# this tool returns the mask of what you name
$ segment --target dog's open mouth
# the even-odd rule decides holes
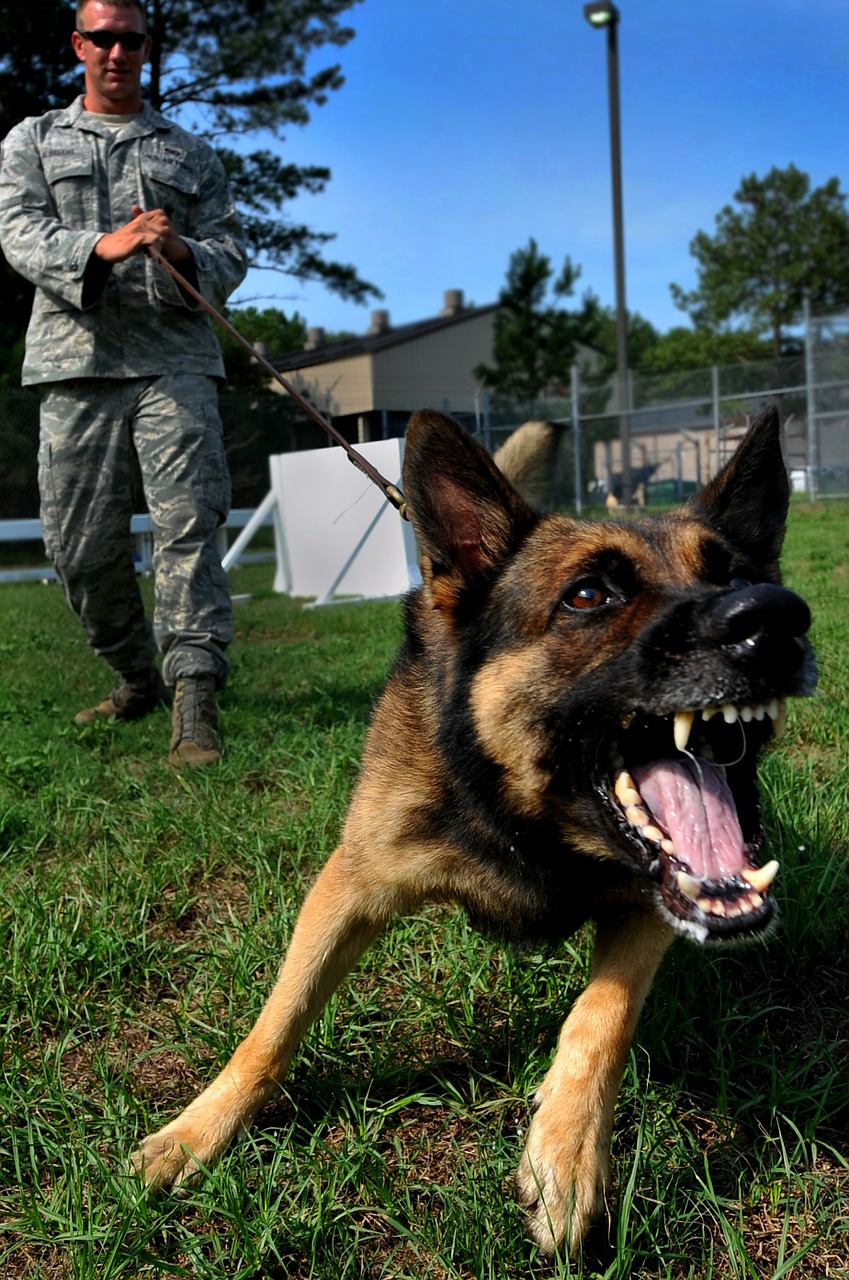
[[[769,925],[775,907],[769,890],[779,865],[774,860],[759,868],[756,862],[762,840],[755,769],[758,752],[770,733],[781,734],[785,716],[783,700],[775,699],[768,704],[683,710],[667,716],[636,716],[626,719],[614,745],[608,798],[629,845],[656,884],[664,907],[679,928],[702,940],[758,935]]]

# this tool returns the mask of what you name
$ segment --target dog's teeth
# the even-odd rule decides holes
[[[703,897],[696,900],[697,904],[703,912],[716,916],[725,917],[728,913],[728,909],[726,904],[722,899]]]
[[[731,704],[726,704],[721,709],[724,721],[728,724],[736,723],[739,718],[739,714],[737,708]]]
[[[645,809],[636,805],[626,807],[625,814],[628,821],[635,826],[642,827],[648,822],[648,815]]]
[[[702,717],[705,722],[709,721],[713,717],[720,712],[721,708],[715,707],[708,708],[703,708],[701,712]]]
[[[766,707],[762,704],[760,704],[754,708],[754,719],[761,722],[767,714]]]
[[[679,891],[685,896],[693,900],[698,900],[701,892],[701,881],[695,877],[682,870],[678,870],[676,874],[676,880]]]
[[[760,893],[755,892],[746,896],[746,900],[751,910],[752,909],[757,909],[763,905],[764,900]]]
[[[681,752],[685,751],[695,719],[695,711],[689,710],[683,710],[675,713],[674,718],[674,739],[676,748]]]
[[[740,719],[745,723],[750,723],[754,717],[754,712],[752,707],[748,706],[745,706],[740,709],[739,714]]]
[[[779,868],[778,860],[772,860],[760,868],[756,869],[744,868],[740,874],[742,878],[754,889],[760,894],[766,893],[774,879]]]
[[[676,851],[673,841],[669,839],[665,839],[661,840],[661,847],[664,853],[668,855],[674,855]]]
[[[783,736],[786,726],[787,713],[785,699],[775,697],[766,707],[766,713],[773,722],[773,734],[777,740]]]
[[[652,824],[648,824],[643,827],[642,832],[643,837],[656,843],[661,844],[663,837],[663,833],[657,827]]]
[[[632,777],[627,770],[622,770],[617,776],[614,786],[614,790],[616,797],[622,805],[626,807],[640,804],[641,797]]]

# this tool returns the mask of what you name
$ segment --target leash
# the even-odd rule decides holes
[[[402,518],[409,519],[406,499],[402,491],[387,479],[351,445],[337,429],[284,377],[273,366],[215,307],[211,305],[158,250],[152,246],[147,249],[148,254],[166,270],[183,290],[187,292],[207,313],[233,337],[297,403],[301,409],[321,427],[337,445],[345,451],[350,462],[381,490],[386,498],[398,511]]]

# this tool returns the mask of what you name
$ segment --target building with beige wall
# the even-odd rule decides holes
[[[271,360],[275,368],[352,442],[361,442],[401,435],[411,412],[428,405],[462,416],[476,413],[482,391],[473,369],[492,358],[493,325],[498,305],[466,306],[461,290],[446,290],[438,316],[393,328],[387,310],[374,311],[366,335],[326,343],[322,329],[309,329],[305,350]]]

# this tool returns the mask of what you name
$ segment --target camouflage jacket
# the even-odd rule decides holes
[[[99,237],[131,221],[133,204],[147,210],[163,208],[192,251],[195,262],[180,264],[184,275],[218,309],[247,272],[245,247],[223,167],[207,143],[170,122],[145,103],[140,115],[117,133],[84,110],[81,97],[67,108],[23,120],[4,139],[0,167],[0,245],[11,266],[36,286],[22,380],[25,385],[84,377],[137,377],[173,371],[223,376],[223,362],[210,318],[161,266],[142,253],[110,267],[92,254]]]

